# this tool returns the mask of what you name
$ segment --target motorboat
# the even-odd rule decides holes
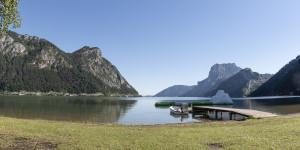
[[[172,113],[178,115],[188,115],[189,113],[188,109],[188,105],[186,103],[185,105],[179,106],[170,106],[170,113]]]

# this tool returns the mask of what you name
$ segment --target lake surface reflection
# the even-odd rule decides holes
[[[117,122],[122,115],[126,113],[126,111],[136,104],[136,101],[128,100],[120,100],[101,98],[77,97],[51,97],[17,96],[0,96],[0,115],[9,117],[31,119],[57,120],[62,121],[82,122],[101,123],[112,123]]]
[[[206,119],[194,118],[190,115],[186,116],[170,115],[169,107],[155,107],[154,104],[158,101],[176,101],[180,102],[203,101],[207,101],[207,98],[159,98],[155,97],[131,98],[112,98],[90,97],[48,97],[26,96],[0,96],[0,115],[7,117],[30,119],[56,120],[60,121],[81,122],[85,122],[101,124],[101,123],[124,124],[142,124],[146,125],[151,124],[181,123],[190,122],[196,122],[207,121]],[[227,107],[253,109],[280,114],[300,113],[300,98],[285,98],[283,99],[259,99],[249,100],[245,99],[239,100],[240,99],[234,100],[234,106],[225,106]]]
[[[300,113],[300,98],[284,98],[282,99],[263,99],[245,100],[234,100],[234,105],[231,107],[235,108],[252,109],[257,110],[274,113],[279,115],[283,115],[295,113]]]

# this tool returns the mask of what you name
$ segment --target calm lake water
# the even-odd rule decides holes
[[[180,102],[203,101],[207,101],[207,98],[177,98],[160,98],[154,97],[132,98],[111,98],[89,97],[48,97],[26,96],[0,96],[0,116],[28,119],[35,119],[52,120],[76,122],[102,123],[121,124],[141,124],[145,125],[154,124],[180,123],[191,122],[196,122],[207,121],[207,119],[198,118],[193,118],[191,115],[187,116],[179,116],[171,115],[168,107],[155,107],[154,104],[158,101],[175,101]],[[252,109],[275,113],[281,115],[295,113],[300,113],[300,98],[287,98],[275,99],[279,97],[270,97],[272,98],[260,99],[234,99],[234,106],[224,106],[227,107]],[[224,119],[226,119],[226,115],[224,115]]]

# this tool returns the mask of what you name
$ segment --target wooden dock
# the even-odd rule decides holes
[[[192,108],[192,112],[193,116],[195,115],[202,114],[205,116],[209,115],[210,112],[214,112],[216,120],[217,118],[218,120],[218,112],[220,112],[221,118],[222,120],[223,118],[223,112],[229,112],[229,113],[230,120],[234,119],[232,118],[233,116],[235,121],[237,117],[237,114],[243,116],[247,117],[260,118],[269,117],[273,117],[277,116],[276,114],[268,113],[269,112],[264,112],[256,110],[246,109],[226,108],[222,107],[217,107],[199,106],[195,106],[193,107]]]

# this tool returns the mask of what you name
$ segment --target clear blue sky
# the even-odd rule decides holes
[[[21,0],[19,7],[23,20],[23,26],[15,31],[21,34],[35,35],[50,41],[66,52],[72,52],[86,45],[99,47],[102,51],[104,57],[113,63],[127,80],[132,85],[143,95],[152,95],[172,85],[193,85],[207,77],[210,67],[216,63],[235,63],[242,68],[249,67],[253,70],[260,73],[276,73],[280,68],[300,54],[300,0],[250,0],[246,1],[234,0],[128,0]]]

